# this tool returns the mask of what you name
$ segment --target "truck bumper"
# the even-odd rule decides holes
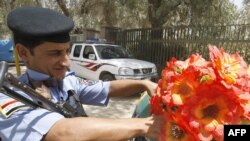
[[[156,79],[158,76],[158,74],[156,73],[152,74],[144,75],[131,75],[133,76],[129,75],[131,76],[125,75],[127,76],[123,75],[124,76],[119,75],[115,75],[115,77],[117,80],[126,79],[140,80],[147,79],[151,79],[149,80],[154,79]]]

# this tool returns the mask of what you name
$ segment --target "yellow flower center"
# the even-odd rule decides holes
[[[235,78],[236,79],[239,72],[241,68],[240,62],[237,61],[232,58],[224,58],[221,63],[221,72],[222,72],[225,79],[227,83],[231,84],[235,82]]]
[[[173,92],[181,95],[186,95],[193,94],[191,93],[195,90],[193,90],[193,86],[190,84],[189,83],[187,80],[183,80],[183,81],[176,83],[176,84],[175,88]]]

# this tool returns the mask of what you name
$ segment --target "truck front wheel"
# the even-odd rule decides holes
[[[103,76],[102,74],[101,80],[104,81],[110,81],[115,80],[114,76],[111,74],[104,74]]]

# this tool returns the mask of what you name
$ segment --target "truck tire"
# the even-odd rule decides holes
[[[101,80],[104,81],[110,81],[115,80],[114,76],[111,74],[107,74],[109,73],[102,75]]]

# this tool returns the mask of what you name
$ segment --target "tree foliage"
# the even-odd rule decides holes
[[[11,10],[18,7],[27,6],[41,6],[41,4],[39,0],[0,0],[0,14],[1,12],[0,17],[0,38],[10,38],[9,30],[8,30],[6,21],[7,15]]]
[[[250,22],[250,0],[244,0],[243,3],[243,7],[241,11],[240,10],[240,15],[239,22],[245,24],[247,23],[248,25]]]
[[[222,24],[226,24],[231,23],[235,20],[236,14],[236,6],[235,6],[228,0],[173,0],[148,0],[149,5],[148,9],[150,22],[151,22],[152,27],[172,26],[185,25],[201,25],[208,24],[206,25]]]
[[[228,0],[0,0],[0,12],[2,13],[0,16],[0,21],[1,25],[6,24],[6,15],[13,8],[25,6],[37,6],[51,8],[61,12],[75,21],[76,29],[90,28],[99,29],[103,26],[114,26],[128,29],[129,28],[158,28],[170,26],[189,25],[219,25],[233,23],[238,15],[237,14],[236,7]],[[0,30],[4,33],[8,31],[6,26],[0,26]],[[250,0],[244,0],[245,5],[248,5]],[[246,15],[250,15],[246,9],[244,12]],[[249,19],[245,15],[242,19]]]

